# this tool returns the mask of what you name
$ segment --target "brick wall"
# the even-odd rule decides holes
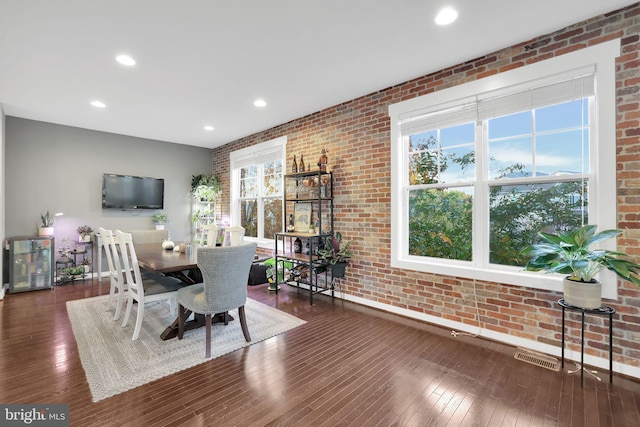
[[[618,241],[619,250],[640,256],[640,57],[640,4],[596,17],[563,29],[419,78],[381,90],[281,125],[213,150],[214,171],[223,181],[223,216],[229,217],[229,152],[287,135],[288,167],[294,154],[304,154],[305,162],[316,163],[324,146],[330,150],[330,168],[335,174],[335,228],[348,239],[355,240],[355,257],[347,272],[343,290],[346,294],[471,325],[477,325],[479,311],[482,328],[559,347],[561,314],[555,303],[560,296],[553,292],[390,268],[390,121],[386,112],[390,104],[516,68],[616,38],[622,39],[622,52],[617,61],[617,173],[618,227],[625,231]],[[636,367],[640,366],[640,289],[626,282],[619,282],[619,299],[615,304],[614,361]],[[589,318],[586,354],[608,358],[605,335],[608,331],[603,318]],[[579,351],[579,319],[573,315],[569,322],[571,347]]]

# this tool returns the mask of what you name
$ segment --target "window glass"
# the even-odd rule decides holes
[[[532,139],[531,135],[523,137],[517,137],[488,142],[488,175],[489,179],[518,178],[525,176],[531,176],[533,171],[533,162]]]
[[[258,170],[257,166],[250,166],[241,169],[240,172],[241,177],[240,180],[240,197],[244,198],[251,197],[256,197],[258,194]]]
[[[264,218],[264,238],[273,239],[275,234],[283,230],[282,216],[283,206],[281,198],[265,199]]]
[[[255,238],[261,248],[272,248],[276,231],[282,231],[283,164],[287,137],[280,137],[269,141],[235,151],[230,153],[231,181],[231,205],[229,223],[238,224],[245,228],[245,237]]]
[[[583,131],[579,130],[573,130],[569,131],[540,135],[536,137],[536,164],[537,174],[541,173],[547,175],[555,173],[574,174],[587,172],[589,168],[588,137],[588,130]]]
[[[520,253],[523,248],[537,240],[539,230],[559,230],[584,224],[587,218],[588,158],[588,126],[582,118],[587,99],[579,101],[553,105],[465,124],[432,130],[409,136],[408,168],[409,172],[408,255],[473,262],[473,211],[475,187],[468,185],[475,181],[475,159],[477,155],[473,135],[481,135],[488,140],[476,146],[486,148],[485,160],[488,179],[480,183],[481,193],[487,196],[488,215],[486,225],[475,224],[488,230],[488,248],[480,247],[490,263],[511,266],[524,266],[524,261]],[[582,175],[581,179],[567,180],[568,175]],[[544,132],[533,132],[534,128],[545,128]],[[509,180],[519,180],[513,184],[505,184]],[[485,137],[482,130],[486,127],[488,131]]]
[[[508,185],[492,186],[490,193],[490,217],[489,221],[490,251],[490,263],[512,266],[524,266],[527,260],[520,253],[523,248],[539,240],[538,231],[555,233],[580,226],[587,223],[587,205],[588,183],[581,181],[564,182],[517,185]]]
[[[588,106],[580,100],[576,100],[569,102],[544,107],[536,110],[536,118],[535,122],[536,132],[543,132],[574,127],[581,127],[583,124],[588,125]]]
[[[511,137],[519,135],[528,135],[532,133],[532,118],[530,110],[491,119],[488,123],[488,136],[489,140],[494,140],[507,137]]]
[[[409,255],[471,261],[472,257],[472,187],[461,187],[463,188],[415,190],[409,192]]]
[[[258,229],[258,219],[257,204],[257,200],[253,199],[245,199],[240,202],[241,212],[241,221],[240,225],[245,228],[245,236],[250,237],[257,237]]]
[[[263,179],[264,196],[271,196],[282,193],[282,163],[281,159],[276,161],[268,162],[264,163],[263,168],[264,172]]]

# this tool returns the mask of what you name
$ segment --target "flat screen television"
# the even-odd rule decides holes
[[[133,209],[163,209],[164,201],[164,179],[158,178],[131,176],[111,174],[103,174],[102,197],[102,208]]]

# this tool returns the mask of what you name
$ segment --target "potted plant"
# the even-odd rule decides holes
[[[345,270],[346,266],[353,255],[352,246],[354,241],[344,241],[341,233],[337,232],[334,236],[327,236],[324,248],[318,249],[318,256],[328,267],[331,270],[333,278],[340,278],[344,277]]]
[[[622,230],[607,230],[596,233],[597,225],[586,225],[575,229],[556,234],[539,232],[542,242],[529,246],[522,250],[522,254],[530,259],[524,268],[527,270],[566,274],[564,281],[564,298],[566,303],[573,306],[589,309],[600,308],[602,284],[594,278],[600,270],[607,269],[615,273],[618,277],[633,282],[640,287],[640,265],[632,262],[623,253],[602,249],[590,249],[590,245],[621,235]]]
[[[90,242],[91,238],[91,234],[93,231],[92,227],[88,225],[84,225],[77,227],[77,231],[80,237],[79,241],[84,242]]]
[[[202,201],[208,201],[212,202],[216,200],[221,191],[221,187],[219,179],[215,175],[209,174],[201,174],[192,176],[191,190],[193,196]]]
[[[54,218],[50,214],[48,210],[47,212],[41,215],[41,223],[39,227],[39,236],[54,236],[54,227],[53,229]]]
[[[165,228],[165,224],[168,222],[168,217],[165,213],[161,212],[157,212],[151,216],[151,219],[155,225],[156,230],[162,230]]]
[[[275,269],[276,263],[275,258],[269,258],[262,263],[268,268],[265,271],[265,275],[269,284],[268,290],[275,291],[277,287],[277,283],[284,282],[285,272],[293,268],[293,263],[289,261],[278,260],[278,278],[275,277]]]

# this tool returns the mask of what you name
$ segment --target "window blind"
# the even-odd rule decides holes
[[[488,91],[471,98],[466,98],[408,113],[400,117],[400,128],[403,135],[410,135],[428,131],[506,115],[595,95],[595,66],[587,66],[564,73],[493,91]]]

